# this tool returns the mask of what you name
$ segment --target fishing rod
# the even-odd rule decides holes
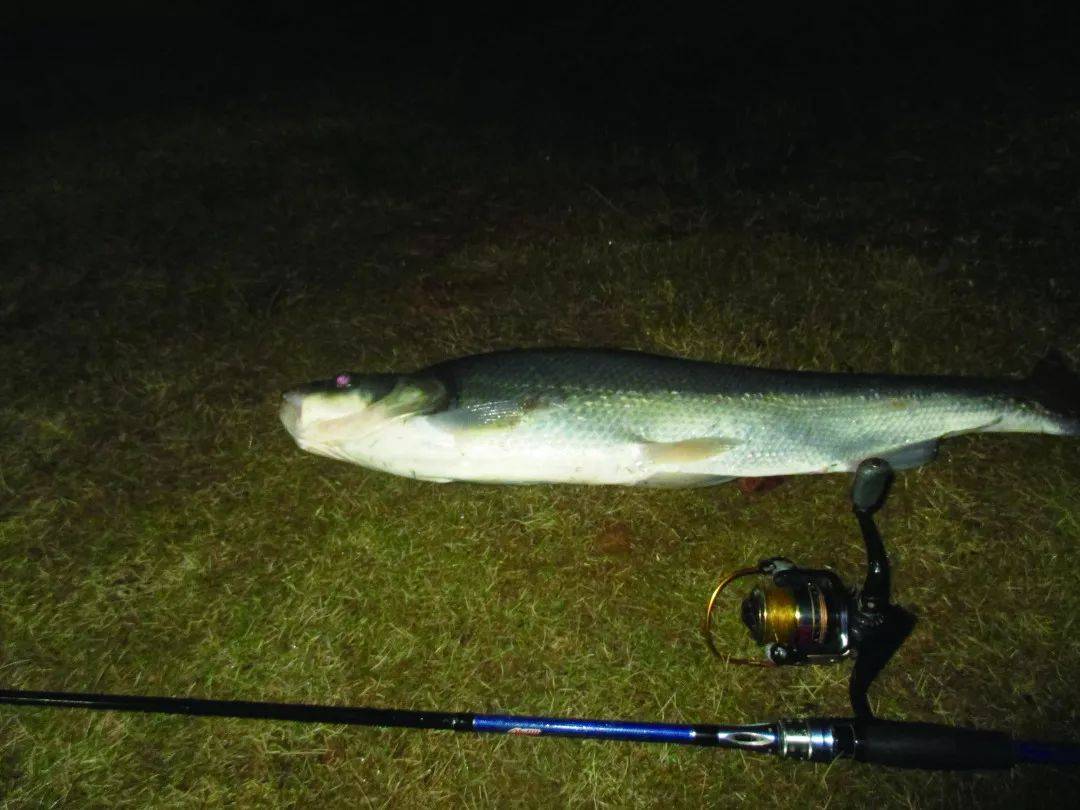
[[[812,762],[830,762],[839,758],[895,767],[947,770],[1002,769],[1021,764],[1080,765],[1080,745],[1017,741],[1002,732],[869,718],[813,718],[744,725],[679,724],[533,716],[424,711],[343,706],[64,692],[0,690],[0,705],[135,712],[208,717],[220,717],[512,735],[534,737],[550,736],[649,743],[665,743],[740,750]]]
[[[1015,740],[1004,732],[926,723],[885,720],[873,716],[866,694],[870,684],[910,633],[915,617],[890,601],[890,567],[873,515],[884,504],[892,478],[891,466],[879,458],[860,464],[851,493],[852,505],[867,549],[867,574],[861,589],[848,588],[832,570],[803,568],[783,558],[772,558],[724,576],[708,601],[703,629],[710,651],[721,657],[710,632],[712,616],[721,594],[736,579],[755,574],[771,578],[769,585],[756,588],[742,601],[741,616],[754,638],[765,647],[765,660],[730,658],[732,662],[771,666],[830,663],[856,658],[848,690],[855,717],[819,717],[740,725],[658,723],[616,720],[406,710],[382,708],[66,692],[0,690],[0,705],[271,720],[394,728],[408,728],[535,737],[548,736],[724,748],[814,762],[829,762],[843,758],[885,766],[942,770],[1003,769],[1022,764],[1080,765],[1080,744]]]

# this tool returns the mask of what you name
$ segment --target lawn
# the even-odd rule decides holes
[[[683,491],[543,486],[440,485],[397,478],[300,453],[276,420],[282,389],[344,370],[407,370],[447,357],[499,348],[550,345],[620,346],[715,360],[806,369],[1023,375],[1050,345],[1080,359],[1080,295],[1065,270],[1076,262],[1079,164],[1067,145],[1080,129],[1080,109],[1058,108],[952,118],[946,113],[901,116],[870,132],[823,139],[806,109],[765,104],[733,116],[730,136],[722,142],[569,135],[564,122],[530,135],[508,118],[477,118],[463,87],[433,85],[406,96],[358,81],[349,91],[251,96],[49,121],[4,153],[0,236],[0,684],[15,687],[700,722],[749,722],[846,711],[847,666],[762,673],[710,659],[697,629],[704,601],[720,573],[775,553],[861,577],[862,552],[842,476],[799,477],[759,496],[731,487]],[[954,775],[801,764],[691,748],[176,718],[2,709],[0,713],[0,787],[6,806],[485,805],[1001,806],[1055,799],[1080,787],[1075,775],[1041,770]],[[1046,739],[1080,737],[1079,634],[1080,465],[1074,441],[1026,435],[953,439],[933,465],[901,474],[881,523],[893,557],[895,598],[919,615],[919,627],[871,694],[882,716],[983,726]],[[750,649],[732,609],[718,623],[733,649]]]

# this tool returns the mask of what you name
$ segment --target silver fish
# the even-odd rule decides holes
[[[852,471],[867,457],[884,457],[897,469],[913,468],[934,459],[941,438],[976,432],[1019,432],[1080,436],[1080,419],[1035,377],[1023,380],[786,371],[720,364],[619,350],[541,349],[508,351],[464,357],[405,374],[346,374],[285,392],[279,416],[302,450],[421,480],[515,483],[550,482],[678,487],[711,485],[735,478]]]

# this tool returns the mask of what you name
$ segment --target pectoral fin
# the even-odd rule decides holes
[[[486,430],[499,430],[514,428],[527,416],[556,406],[552,401],[531,397],[520,399],[496,400],[455,408],[436,415],[429,420],[435,426],[452,433],[463,434]]]
[[[657,464],[686,464],[705,461],[722,455],[741,442],[739,440],[720,437],[706,437],[666,443],[649,442],[644,445],[643,451],[648,460]]]

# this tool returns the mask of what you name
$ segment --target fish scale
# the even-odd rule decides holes
[[[499,352],[446,361],[407,375],[338,375],[339,383],[317,382],[288,393],[281,419],[303,449],[394,473],[437,481],[462,480],[515,483],[550,482],[676,486],[702,485],[736,477],[851,471],[866,457],[886,457],[900,470],[930,461],[940,438],[970,432],[1024,432],[1078,435],[1077,419],[1043,405],[1025,381],[939,376],[911,376],[787,371],[721,364],[620,350],[540,349]]]

